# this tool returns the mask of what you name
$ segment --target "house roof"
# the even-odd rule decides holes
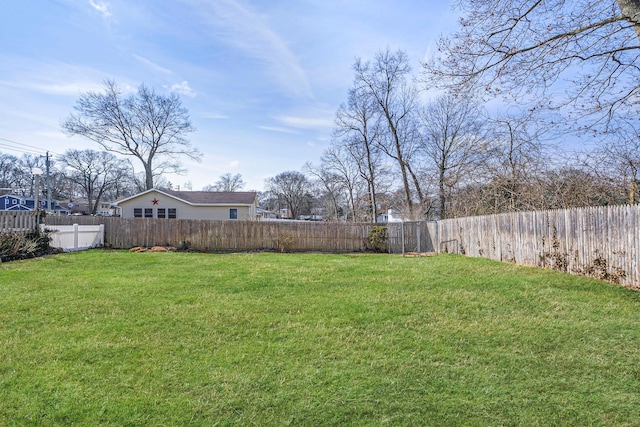
[[[220,192],[198,191],[180,191],[152,189],[118,201],[117,204],[124,202],[152,192],[157,192],[193,205],[250,205],[254,204],[257,196],[257,192]]]

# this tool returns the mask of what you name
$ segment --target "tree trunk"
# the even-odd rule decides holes
[[[145,172],[145,182],[146,190],[149,190],[153,188],[153,174],[150,163],[146,163],[144,164]]]
[[[390,128],[396,151],[397,159],[400,167],[407,205],[409,210],[410,218],[413,219],[413,205],[407,172],[406,164],[403,157],[402,149],[399,137],[395,126],[392,119],[387,111],[385,109],[385,114],[388,124]]]
[[[617,0],[618,4],[623,16],[631,23],[634,25],[634,28],[639,39],[640,39],[640,0]]]
[[[439,173],[439,201],[440,215],[440,219],[447,219],[446,206],[445,183],[445,168],[441,166]]]

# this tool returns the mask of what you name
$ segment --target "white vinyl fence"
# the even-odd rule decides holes
[[[77,251],[104,246],[104,224],[94,225],[82,225],[74,224],[72,225],[41,225],[42,228],[53,232],[49,235],[52,239],[50,245],[56,248],[60,248],[66,252]]]

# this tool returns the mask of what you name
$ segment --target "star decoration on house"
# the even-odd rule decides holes
[[[157,205],[159,201],[158,199],[154,198],[152,201],[153,205]]]

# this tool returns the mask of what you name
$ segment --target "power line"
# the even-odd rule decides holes
[[[19,148],[12,146],[6,144],[0,143],[0,149],[6,149],[10,151],[13,151],[21,153],[33,154],[40,155],[41,151],[37,151]]]
[[[43,155],[41,154],[48,151],[54,154],[59,155],[61,154],[56,153],[49,150],[27,144],[4,138],[0,137],[0,141],[5,141],[6,143],[0,142],[0,148],[8,149],[14,151],[25,153]],[[14,144],[18,146],[16,147],[8,144]]]

